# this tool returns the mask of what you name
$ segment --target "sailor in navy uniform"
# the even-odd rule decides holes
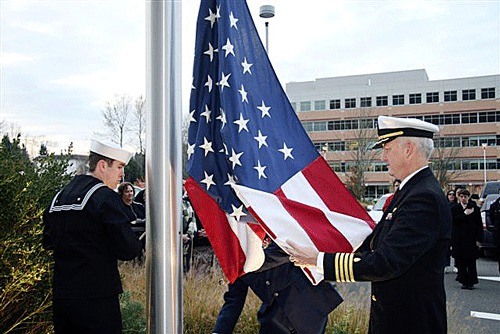
[[[431,136],[439,130],[437,126],[420,120],[379,116],[378,121],[378,140],[374,147],[383,147],[383,160],[387,162],[390,176],[403,180],[392,201],[374,230],[354,253],[319,253],[311,248],[301,246],[289,240],[291,258],[297,265],[316,266],[319,271],[323,271],[326,280],[346,282],[371,281],[372,290],[369,332],[385,334],[396,333],[425,333],[434,334],[447,332],[446,302],[444,284],[444,266],[451,235],[451,216],[447,201],[438,182],[427,165],[433,148]]]
[[[114,190],[124,175],[123,169],[131,157],[131,152],[93,140],[91,144],[89,159],[89,174],[77,176],[55,196],[43,216],[44,227],[43,242],[44,249],[53,250],[54,262],[53,293],[53,316],[55,333],[122,333],[121,315],[118,296],[123,292],[117,265],[117,260],[132,260],[141,252],[141,243],[130,227],[130,220],[125,212],[121,198]]]
[[[264,250],[265,254],[265,262],[259,270],[244,275],[228,286],[228,290],[224,295],[224,304],[219,313],[213,332],[219,334],[228,334],[232,333],[244,306],[249,287],[261,299],[262,303],[257,315],[260,325],[259,333],[287,334],[296,333],[316,334],[325,332],[328,316],[343,300],[337,291],[331,284],[324,281],[315,286],[311,284],[302,271],[291,263],[287,254],[280,249],[275,243],[271,242]]]

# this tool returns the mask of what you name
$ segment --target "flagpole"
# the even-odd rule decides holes
[[[162,0],[158,1],[146,0],[146,41],[147,59],[146,71],[147,75],[146,86],[147,131],[146,160],[146,195],[147,219],[146,250],[147,302],[146,308],[148,333],[182,333],[182,274],[180,221],[181,217],[181,129],[181,1]]]

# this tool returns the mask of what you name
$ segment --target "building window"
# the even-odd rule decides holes
[[[337,142],[332,142],[328,143],[329,151],[345,151],[345,142],[343,141],[339,141]]]
[[[469,89],[467,90],[462,90],[462,100],[464,101],[471,100],[475,100],[476,98],[476,93],[475,89]]]
[[[356,99],[354,98],[346,98],[345,101],[345,108],[347,109],[352,108],[356,108]]]
[[[385,163],[381,163],[375,162],[371,165],[373,165],[373,171],[376,172],[386,172],[388,171],[387,164]]]
[[[461,169],[464,170],[484,170],[485,165],[483,159],[478,160],[472,159],[470,160],[466,160],[458,161],[458,163],[461,163]],[[498,161],[492,160],[486,160],[486,169],[498,169],[499,165]]]
[[[313,122],[302,122],[302,124],[306,132],[312,132],[313,130]]]
[[[404,95],[393,95],[393,103],[391,104],[396,105],[404,105],[405,101],[404,103]]]
[[[369,118],[367,119],[360,119],[359,124],[360,122],[360,128],[363,129],[371,129],[376,128],[375,121],[375,119]]]
[[[318,100],[320,101],[315,101],[314,104],[314,109],[317,110],[323,110],[327,109],[325,107],[325,101],[323,100]]]
[[[429,103],[435,103],[439,102],[439,92],[431,92],[426,94],[426,102]]]
[[[458,114],[448,114],[444,115],[444,124],[448,125],[455,124],[460,124],[460,115]]]
[[[345,173],[346,171],[346,169],[345,162],[340,163],[334,162],[329,164],[331,165],[330,166],[335,172],[340,173],[340,172]]]
[[[372,105],[372,98],[370,97],[361,97],[360,102],[360,107],[371,107]]]
[[[495,88],[493,87],[489,88],[482,88],[481,91],[481,99],[494,99],[495,97]]]
[[[420,104],[422,102],[421,99],[421,93],[414,93],[409,95],[409,103],[412,104]]]
[[[446,102],[457,101],[457,91],[445,91],[444,94],[444,101]]]
[[[376,99],[376,105],[380,107],[381,106],[388,106],[388,96],[377,96]]]
[[[468,124],[487,123],[500,123],[500,110],[492,111],[465,113],[442,114],[420,115],[408,115],[407,117],[419,119],[439,126],[442,125]],[[310,121],[302,123],[306,131],[310,132],[321,131],[338,131],[362,129],[375,129],[377,126],[377,118],[361,118],[359,119],[336,120],[322,121]],[[496,146],[500,146],[500,134],[497,139],[499,144]]]
[[[326,131],[327,129],[327,123],[324,121],[320,121],[316,122],[312,122],[314,123],[313,127],[313,131],[316,132]]]
[[[297,111],[296,108],[296,103],[295,102],[291,102],[291,105],[294,111],[296,112]]]
[[[334,100],[330,100],[330,109],[340,109],[341,107],[341,103],[340,99],[332,99]]]
[[[479,123],[493,123],[497,122],[497,116],[495,111],[491,112],[480,112],[479,115]]]
[[[462,119],[462,124],[473,124],[478,122],[478,117],[477,113],[466,113],[461,115]]]
[[[300,102],[300,110],[303,111],[311,111],[311,102],[309,101],[302,101],[304,102]]]

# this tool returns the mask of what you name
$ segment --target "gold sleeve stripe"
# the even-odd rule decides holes
[[[344,253],[340,253],[339,256],[339,261],[338,261],[340,277],[340,282],[345,282],[344,270],[343,266],[344,258],[345,254]]]
[[[354,254],[350,253],[336,253],[334,258],[334,262],[335,280],[338,282],[355,282],[353,265],[354,261]]]
[[[345,254],[344,263],[343,270],[344,268],[344,274],[346,281],[346,282],[350,282],[349,271],[348,272],[349,255],[351,254]]]
[[[344,275],[346,283],[351,281],[350,279],[348,267],[349,267],[349,263],[350,255],[352,254],[348,254],[346,253],[344,257]]]
[[[349,254],[351,255],[349,265],[349,271],[351,279],[351,282],[355,282],[354,275],[353,265],[354,261],[354,254]]]
[[[340,254],[336,252],[334,261],[335,275],[336,281],[340,281],[339,268],[339,258]]]

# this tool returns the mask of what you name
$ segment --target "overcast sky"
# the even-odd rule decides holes
[[[113,102],[115,94],[128,94],[134,97],[145,94],[145,51],[146,26],[145,0],[102,0],[98,1],[48,0],[0,0],[0,121],[16,125],[26,138],[33,137],[47,141],[49,150],[57,152],[74,142],[76,153],[87,154],[91,136],[95,131],[104,132],[101,113],[107,100]],[[248,0],[248,4],[261,35],[264,39],[264,20],[258,17],[259,7],[265,3],[276,6],[276,16],[269,21],[270,58],[282,84],[292,81],[303,81],[326,77],[418,69],[425,69],[431,80],[500,74],[500,0],[484,1],[418,1]],[[183,110],[187,111],[189,91],[191,84],[195,29],[199,0],[183,0],[182,46],[183,74]]]

